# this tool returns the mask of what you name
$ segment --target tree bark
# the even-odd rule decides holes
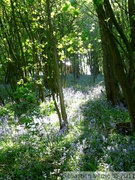
[[[106,29],[102,28],[102,24],[98,24],[100,25],[100,29],[101,37],[103,56],[103,66],[104,74],[105,84],[107,99],[109,101],[114,105],[116,105],[120,104],[120,100],[122,99],[120,94],[120,90],[116,75],[115,73],[113,61],[113,57],[112,57],[110,48],[107,42],[106,41],[106,37],[104,36],[105,32],[103,31]],[[108,11],[106,3],[105,4],[105,13],[106,19],[109,19],[108,24],[109,29],[112,31],[112,28],[113,24],[110,18],[110,12]]]
[[[119,86],[117,80],[114,70],[113,65],[113,59],[111,55],[110,49],[106,41],[104,34],[104,31],[103,33],[101,29],[102,48],[103,52],[103,67],[105,83],[106,94],[107,96],[107,100],[113,104],[113,105],[117,105],[120,104],[121,97],[120,92]]]
[[[104,34],[103,34],[106,39],[107,42],[110,49],[111,55],[113,60],[114,68],[116,74],[119,82],[122,88],[127,104],[127,105],[131,120],[131,124],[133,132],[135,132],[135,95],[134,86],[135,78],[133,70],[128,72],[132,74],[128,74],[124,71],[124,67],[123,65],[124,63],[121,55],[119,50],[117,46],[116,39],[110,28],[109,28],[106,16],[105,10],[103,7],[104,4],[99,3],[97,0],[93,0],[94,4],[96,5],[96,9],[98,16],[99,21],[103,30]],[[121,29],[116,20],[112,10],[110,4],[108,0],[103,1],[105,2],[107,6],[110,13],[110,17],[113,24],[116,28],[120,35],[123,39],[123,41],[128,51],[129,57],[132,58],[133,51],[132,53],[131,49],[132,49],[130,44],[125,35],[124,34],[123,30]],[[129,60],[129,61],[133,63],[133,59]],[[131,63],[129,63],[130,67],[128,67],[132,69],[131,67]],[[132,80],[131,82],[131,78],[132,76]]]
[[[61,116],[59,112],[60,128],[61,129],[65,127],[68,128],[68,124],[66,111],[64,103],[64,99],[61,83],[59,69],[58,62],[59,58],[58,60],[58,54],[56,46],[56,38],[54,36],[54,32],[52,23],[51,14],[50,8],[51,8],[50,4],[50,0],[46,0],[46,9],[48,20],[48,32],[49,38],[50,38],[48,43],[50,43],[50,51],[52,51],[51,54],[53,56],[52,58],[52,62],[50,62],[54,65],[51,67],[55,68],[53,69],[54,73],[54,77],[53,80],[55,81],[54,84],[55,88],[58,93],[60,102]]]

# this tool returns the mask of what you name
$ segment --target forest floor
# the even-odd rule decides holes
[[[94,84],[91,75],[81,75],[79,79],[74,80],[71,74],[67,78],[66,88],[64,88],[64,96],[69,125],[69,133],[62,133],[59,129],[59,124],[57,115],[54,109],[53,101],[40,104],[40,114],[39,111],[39,106],[37,112],[32,119],[31,123],[25,126],[14,121],[14,116],[11,108],[5,107],[1,107],[0,114],[1,118],[0,135],[0,179],[12,179],[23,180],[27,179],[32,180],[43,179],[62,179],[63,172],[70,171],[134,171],[135,167],[135,135],[130,136],[119,134],[115,129],[116,123],[129,121],[129,115],[126,109],[123,105],[114,107],[106,101],[106,99],[103,76],[99,75]],[[7,108],[7,113],[3,116],[4,108]]]

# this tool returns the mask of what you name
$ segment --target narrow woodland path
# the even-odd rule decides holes
[[[91,101],[94,101],[101,98],[101,96],[103,96],[106,94],[103,94],[104,90],[105,90],[104,85],[104,80],[102,75],[99,75],[97,78],[95,83],[93,83],[93,77],[92,77],[89,75],[80,75],[80,78],[76,80],[74,80],[73,75],[68,75],[67,80],[67,86],[64,90],[63,88],[64,93],[64,97],[67,115],[69,123],[69,124],[73,122],[72,119],[76,119],[76,121],[82,118],[83,117],[83,113],[81,112],[81,108],[83,105],[84,104]],[[48,121],[52,124],[58,122],[58,117],[56,113],[52,113],[48,118]]]
[[[92,81],[92,77],[84,75],[82,75],[72,86],[65,89],[64,92],[65,101],[67,108],[67,112],[69,120],[70,121],[75,115],[77,119],[82,118],[78,116],[82,116],[81,109],[82,106],[88,101],[93,101],[100,98],[103,94],[101,93],[104,92],[103,77],[101,76],[98,77],[96,82],[94,84]],[[70,79],[69,83],[71,81]]]
[[[93,101],[101,96],[103,91],[104,91],[103,80],[103,76],[101,76],[97,77],[97,79],[95,83],[92,82],[93,80],[91,76],[89,75],[80,75],[80,78],[76,80],[75,81],[72,75],[69,75],[67,78],[67,86],[64,90],[64,96],[66,109],[69,122],[69,123],[72,122],[72,118],[76,118],[77,119],[81,118],[82,114],[80,111],[80,107],[85,103],[88,101]],[[19,125],[16,127],[12,127],[15,125],[9,126],[8,117],[8,115],[4,115],[6,116],[0,118],[0,125],[1,123],[0,129],[0,133],[1,135],[8,134],[12,133],[11,134],[15,133],[15,134],[19,133],[20,134],[24,133],[24,125]],[[56,111],[48,116],[40,118],[35,117],[34,119],[35,123],[44,123],[48,122],[52,124],[58,122],[58,117],[56,113]],[[16,130],[16,131],[13,130],[17,129]]]
[[[23,176],[31,171],[34,175],[35,171],[32,169],[35,162],[39,165],[38,170],[41,175],[39,168],[43,172],[49,177],[60,176],[60,173],[64,171],[134,171],[135,167],[135,137],[125,136],[119,134],[114,130],[116,122],[121,122],[129,120],[129,116],[127,111],[123,106],[119,107],[112,107],[106,100],[103,76],[99,75],[94,84],[90,75],[82,75],[75,82],[71,74],[69,75],[67,81],[67,85],[64,89],[64,96],[69,125],[69,132],[65,134],[59,131],[59,123],[57,115],[54,109],[51,114],[40,116],[40,115],[33,117],[34,123],[25,129],[23,125],[16,125],[6,121],[7,116],[2,119],[3,123],[1,127],[1,137],[2,147],[0,147],[2,155],[0,156],[4,163],[7,152],[11,152],[13,159],[13,163],[15,158],[17,163],[26,170]],[[13,154],[17,147],[19,147],[19,157],[17,153]],[[50,105],[46,108],[51,111]],[[23,165],[21,163],[23,155]],[[2,148],[6,145],[6,149]],[[9,147],[11,143],[13,147]],[[12,173],[12,166],[11,168],[10,167]]]

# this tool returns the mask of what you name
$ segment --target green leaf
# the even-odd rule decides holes
[[[20,118],[22,119],[20,120],[22,124],[27,124],[33,121],[31,120],[33,119],[26,117],[22,117],[24,118]]]
[[[65,3],[63,7],[62,8],[63,13],[64,12],[68,11],[68,10],[70,6],[69,4]]]
[[[27,0],[28,3],[32,4],[34,1],[35,0]]]
[[[70,4],[73,6],[75,6],[77,4],[75,0],[70,0]]]
[[[78,16],[79,14],[79,12],[76,8],[74,11],[74,15]]]

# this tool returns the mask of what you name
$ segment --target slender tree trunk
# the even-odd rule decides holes
[[[53,27],[52,23],[51,14],[50,0],[46,0],[46,8],[48,20],[48,27],[49,39],[50,47],[52,52],[51,53],[53,57],[52,60],[53,65],[54,69],[54,81],[57,81],[53,83],[55,84],[53,85],[57,86],[55,88],[57,91],[59,96],[60,104],[61,114],[61,118],[59,113],[60,126],[60,130],[61,129],[64,127],[69,128],[67,127],[68,125],[67,116],[65,107],[64,102],[64,98],[61,84],[59,68],[58,63],[59,59],[58,58],[58,54],[56,46],[56,40],[53,33],[54,33]]]
[[[59,70],[58,63],[58,55],[57,50],[55,44],[54,47],[54,60],[55,64],[54,64],[56,76],[58,92],[59,93],[60,103],[61,113],[63,122],[61,124],[61,128],[63,128],[63,126],[67,126],[68,125],[67,116],[64,103],[64,97],[61,83]]]
[[[79,61],[78,56],[79,55],[75,54],[73,56],[74,60],[73,58],[73,73],[74,79],[78,79],[79,77]]]

